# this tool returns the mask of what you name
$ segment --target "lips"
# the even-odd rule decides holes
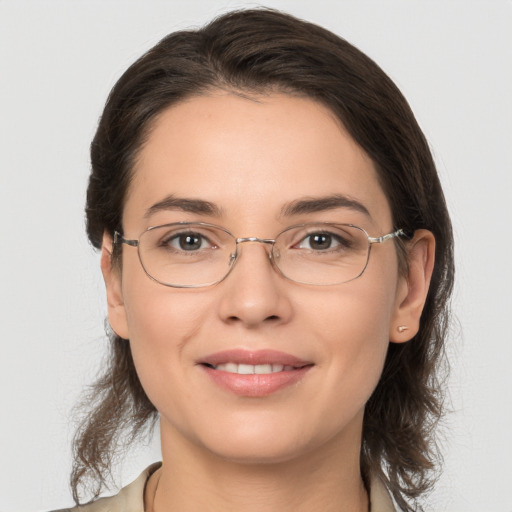
[[[212,354],[203,358],[198,362],[214,367],[222,364],[231,363],[250,365],[261,365],[272,364],[295,367],[302,367],[313,363],[311,361],[307,361],[283,352],[272,350],[268,350],[250,351],[238,349],[233,349]]]
[[[223,389],[240,396],[255,397],[262,397],[267,396],[300,381],[313,366],[313,363],[282,352],[271,350],[258,351],[230,350],[209,355],[200,360],[199,364],[212,381]]]

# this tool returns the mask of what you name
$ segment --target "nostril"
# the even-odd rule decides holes
[[[243,322],[244,320],[242,315],[239,316],[235,315],[231,315],[226,319],[228,323],[237,323],[241,321]],[[276,322],[280,321],[281,316],[277,315],[270,315],[263,320],[266,322]]]

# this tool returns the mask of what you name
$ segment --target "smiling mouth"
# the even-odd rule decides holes
[[[211,381],[222,389],[238,396],[254,398],[262,398],[299,383],[314,366],[314,362],[300,358],[290,354],[273,350],[258,350],[254,351],[242,349],[232,349],[211,354],[196,362],[209,377]]]
[[[231,362],[214,365],[205,363],[206,366],[214,370],[223,371],[229,373],[244,375],[253,375],[251,374],[263,375],[275,373],[286,372],[300,369],[308,365],[296,366],[277,364],[258,364],[254,365],[250,364],[240,364]]]

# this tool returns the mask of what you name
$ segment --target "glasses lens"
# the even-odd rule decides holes
[[[157,281],[168,286],[187,287],[206,286],[222,280],[228,272],[230,267],[231,256],[236,250],[236,244],[234,238],[226,231],[219,227],[200,223],[177,223],[148,229],[141,235],[139,243],[139,254],[142,265],[147,274]]]
[[[322,224],[308,224],[288,229],[279,235],[275,242],[273,255],[275,264],[285,277],[304,284],[325,285],[340,284],[351,280],[361,275],[367,265],[369,253],[369,243],[366,233],[360,228],[348,225]]]

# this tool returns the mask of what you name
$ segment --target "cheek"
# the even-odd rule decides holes
[[[144,275],[133,278],[134,273],[123,288],[123,292],[132,353],[137,373],[144,389],[150,400],[158,409],[163,400],[169,401],[169,389],[177,389],[182,385],[187,368],[184,362],[188,342],[196,336],[200,326],[204,324],[206,312],[211,308],[206,296],[186,290],[178,290],[165,287],[151,280]],[[182,396],[187,393],[186,389],[180,392]]]
[[[146,348],[175,347],[185,342],[192,337],[201,323],[203,309],[196,299],[178,294],[177,296],[172,292],[164,296],[159,293],[144,295],[138,291],[138,296],[127,302],[126,306],[128,327],[131,341],[138,344],[144,344]]]
[[[185,340],[194,334],[194,329],[199,325],[202,312],[205,308],[201,305],[206,299],[193,290],[182,290],[164,286],[150,279],[143,270],[137,257],[127,258],[123,263],[123,271],[122,290],[130,339],[133,345],[144,345],[147,350],[179,345],[180,340]]]
[[[328,400],[327,392],[337,397],[338,403],[350,404],[354,412],[365,404],[376,386],[380,377],[389,344],[389,326],[392,317],[395,287],[392,282],[381,282],[379,287],[370,279],[362,279],[344,285],[337,293],[331,292],[311,311],[310,320],[315,330],[315,337],[322,348],[322,364],[326,376],[325,399]]]
[[[372,281],[368,275],[368,279],[362,278],[343,285],[336,290],[328,291],[320,290],[321,296],[315,300],[304,300],[303,309],[318,329],[318,336],[333,341],[338,340],[339,343],[332,346],[333,350],[343,346],[353,346],[361,349],[388,342],[389,326],[393,314],[396,289],[394,281],[383,279],[378,282]]]

